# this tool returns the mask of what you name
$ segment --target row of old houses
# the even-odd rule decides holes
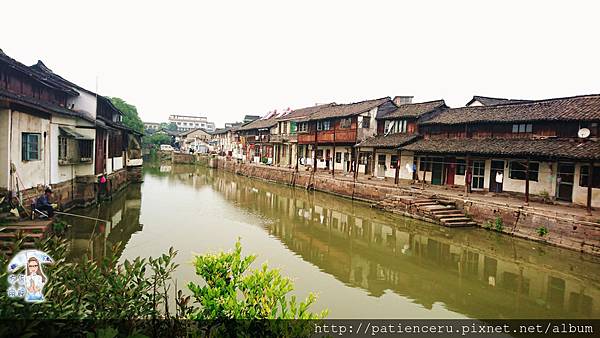
[[[11,197],[2,201],[16,202],[28,208],[28,203],[47,187],[51,187],[58,202],[64,205],[87,204],[95,200],[100,176],[107,178],[106,189],[113,190],[125,185],[127,181],[140,175],[142,162],[140,139],[141,134],[123,125],[121,112],[107,98],[67,80],[55,73],[40,60],[34,65],[28,66],[10,57],[0,50],[0,195]]]
[[[511,100],[476,96],[463,107],[450,109],[443,100],[413,103],[410,96],[387,97],[348,104],[329,103],[278,113],[274,112],[249,123],[216,131],[212,137],[220,152],[240,161],[293,168],[297,170],[327,171],[332,175],[365,175],[393,181],[397,184],[417,180],[470,192],[514,193],[528,200],[531,195],[591,207],[600,207],[600,95],[584,95],[571,97],[540,100]]]

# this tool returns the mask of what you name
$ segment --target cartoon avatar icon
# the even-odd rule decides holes
[[[41,302],[45,300],[44,296],[42,291],[48,280],[42,269],[42,264],[53,263],[52,258],[42,251],[36,250],[24,250],[15,255],[9,264],[8,271],[10,273],[14,272],[21,267],[25,267],[25,274],[17,276],[17,284],[9,275],[9,283],[15,288],[20,284],[16,292],[9,292],[9,297],[15,297],[23,298],[28,302]]]
[[[27,262],[26,268],[25,283],[26,292],[25,297],[26,301],[34,302],[43,301],[44,299],[42,292],[43,287],[46,283],[47,279],[42,270],[42,267],[36,257],[30,257]]]

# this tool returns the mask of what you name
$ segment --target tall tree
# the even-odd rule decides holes
[[[116,108],[123,112],[123,119],[122,121],[124,125],[132,129],[141,133],[144,131],[144,125],[138,114],[137,109],[135,106],[128,103],[124,100],[120,98],[116,97],[109,97],[111,101]]]
[[[177,131],[177,124],[176,126],[175,122],[166,123],[162,122],[160,126],[164,129],[170,131]]]

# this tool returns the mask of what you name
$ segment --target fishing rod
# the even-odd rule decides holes
[[[77,217],[87,219],[98,221],[100,221],[108,223],[112,223],[111,221],[97,218],[86,216],[70,213],[55,211],[54,212],[55,214]]]

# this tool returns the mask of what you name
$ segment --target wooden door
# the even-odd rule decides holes
[[[436,185],[441,185],[442,183],[443,169],[443,158],[434,157],[432,160],[431,171],[432,169],[431,176],[431,184]]]
[[[482,190],[484,187],[485,161],[473,161],[472,166],[472,189],[477,190]]]
[[[449,158],[445,158],[446,165],[445,163],[446,169],[446,185],[454,185],[454,181],[456,172],[456,159],[453,157]]]
[[[571,202],[573,193],[574,175],[575,165],[572,163],[558,163],[557,186],[557,199]]]
[[[492,192],[502,192],[503,190],[504,172],[504,168],[505,162],[502,160],[492,160],[491,163],[491,167],[489,185],[489,191]],[[502,182],[500,182],[500,183],[496,181],[496,177],[498,173],[502,173]]]
[[[105,173],[106,159],[106,132],[100,129],[96,129],[96,136],[95,159],[95,174],[97,175]]]

